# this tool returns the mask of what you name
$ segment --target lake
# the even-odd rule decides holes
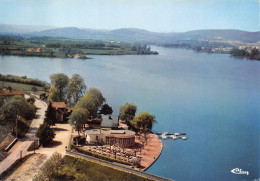
[[[25,75],[34,78],[49,81],[49,74],[62,72],[70,76],[76,72],[84,77],[88,88],[95,87],[100,89],[108,102],[113,108],[114,114],[118,114],[119,107],[126,102],[137,104],[138,112],[146,110],[155,115],[158,123],[154,125],[154,131],[163,132],[186,132],[189,140],[163,140],[164,148],[160,157],[146,172],[177,180],[206,180],[252,180],[260,177],[259,167],[260,161],[260,139],[259,135],[260,129],[259,123],[260,119],[260,62],[243,59],[235,58],[225,54],[217,54],[197,53],[191,50],[156,47],[152,47],[152,50],[158,51],[160,55],[136,55],[114,56],[90,56],[94,59],[87,60],[69,59],[58,59],[30,57],[0,56],[0,73],[5,74]],[[250,175],[230,173],[235,167],[249,172]]]

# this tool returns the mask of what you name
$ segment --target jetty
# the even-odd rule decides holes
[[[162,132],[157,132],[156,135],[157,135],[161,138],[163,139],[167,139],[171,138],[171,139],[175,140],[179,139],[186,140],[189,138],[185,136],[187,134],[185,133],[176,133]]]

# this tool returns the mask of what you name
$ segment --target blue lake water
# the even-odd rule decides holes
[[[165,140],[163,152],[157,161],[146,172],[177,180],[206,180],[252,180],[260,177],[259,165],[260,161],[260,139],[259,135],[260,129],[259,123],[260,119],[260,62],[236,58],[221,54],[215,54],[197,53],[190,50],[152,47],[161,54],[155,55],[103,56],[90,56],[94,58],[90,60],[60,59],[6,56],[0,57],[0,73],[7,74],[25,75],[43,80],[49,81],[49,75],[55,73],[62,72],[70,76],[75,73],[82,75],[86,81],[87,87],[97,87],[102,91],[109,104],[113,106],[114,113],[117,114],[120,106],[126,102],[135,103],[138,107],[138,112],[146,110],[154,114],[158,123],[154,127],[154,131],[185,132],[190,139],[186,140]],[[249,175],[239,175],[229,172],[236,167],[249,172]]]

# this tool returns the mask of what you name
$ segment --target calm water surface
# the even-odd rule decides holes
[[[187,181],[192,180],[217,180],[252,180],[260,177],[259,168],[260,159],[259,147],[260,139],[259,135],[260,129],[259,123],[260,119],[260,62],[234,58],[227,55],[199,53],[187,50],[153,47],[161,55],[134,56],[90,56],[95,59],[87,60],[36,58],[6,56],[0,57],[0,73],[7,74],[25,75],[43,80],[49,81],[49,75],[55,73],[62,72],[70,76],[75,73],[82,75],[86,81],[88,87],[97,87],[102,91],[109,104],[113,106],[114,113],[118,114],[119,106],[127,102],[138,104],[138,111],[146,110],[156,115],[157,124],[153,127],[155,131],[186,132],[190,140],[165,140],[163,152],[155,164],[150,167],[147,172],[177,180]],[[249,171],[249,175],[236,175],[230,172],[233,168],[240,168],[245,171]]]

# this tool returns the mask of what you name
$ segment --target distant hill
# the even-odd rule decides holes
[[[69,27],[67,28],[60,28],[47,30],[43,31],[35,32],[34,35],[43,36],[57,36],[69,38],[86,39],[91,39],[104,40],[108,41],[110,40],[121,41],[134,42],[163,43],[167,43],[172,42],[178,40],[227,40],[249,42],[256,42],[260,41],[260,32],[250,32],[238,30],[198,30],[181,33],[159,33],[147,31],[147,30],[131,28],[127,28],[112,30],[105,30],[85,29],[81,29],[73,27]]]
[[[0,33],[20,33],[18,34],[30,33],[38,31],[42,31],[44,30],[56,28],[52,26],[39,26],[23,25],[14,25],[4,24],[0,24]]]
[[[170,43],[181,40],[227,40],[249,42],[256,42],[260,41],[260,32],[250,32],[239,30],[226,29],[226,30],[221,29],[221,30],[214,29],[212,30],[200,30],[190,31],[182,33],[161,33],[151,32],[146,30],[133,28],[125,28],[113,30],[102,30],[71,27],[58,28],[38,26],[9,25],[0,25],[0,33],[18,33],[30,35],[35,36],[43,36],[60,37],[76,39],[84,39],[101,40],[108,41],[112,40],[117,41],[138,42],[147,43]]]
[[[84,39],[102,39],[106,33],[107,31],[98,30],[90,29],[82,29],[74,27],[68,27],[64,28],[58,28],[41,31],[36,32],[32,33],[32,35],[39,36],[44,36],[61,37],[69,38]]]
[[[230,29],[222,30],[212,29],[214,30],[198,30],[181,33],[176,36],[175,35],[175,39],[181,39],[200,40],[204,40],[202,39],[211,40],[229,40],[236,41],[251,42],[255,42],[260,41],[260,32],[250,32],[239,30],[234,30]]]

